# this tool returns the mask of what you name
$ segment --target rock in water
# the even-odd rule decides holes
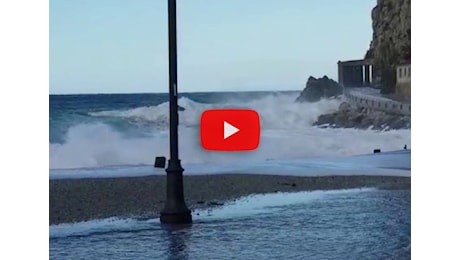
[[[341,95],[343,92],[343,88],[334,80],[330,79],[326,76],[317,79],[311,76],[310,76],[307,81],[305,89],[301,92],[300,96],[296,100],[296,102],[316,102],[323,98],[335,97]]]

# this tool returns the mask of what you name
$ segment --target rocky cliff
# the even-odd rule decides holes
[[[394,84],[395,78],[394,72],[397,65],[405,63],[410,60],[411,50],[411,5],[410,0],[377,0],[377,4],[372,11],[372,17],[373,37],[365,57],[372,59],[375,66],[377,77],[382,77],[382,84],[389,88],[385,92],[392,92]],[[385,79],[389,82],[383,82]]]

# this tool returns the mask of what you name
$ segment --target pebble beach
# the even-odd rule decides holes
[[[79,222],[94,219],[113,217],[158,217],[160,212],[164,205],[166,190],[166,176],[149,176],[141,177],[103,178],[73,179],[49,180],[49,225],[64,223]],[[327,190],[369,187],[375,187],[381,189],[410,189],[411,183],[410,177],[379,176],[338,176],[304,177],[268,175],[234,174],[227,174],[225,175],[212,175],[184,176],[184,189],[186,204],[192,211],[196,209],[217,207],[228,201],[253,194],[318,190]]]

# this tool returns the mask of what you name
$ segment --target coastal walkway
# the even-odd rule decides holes
[[[372,111],[381,111],[395,114],[404,115],[411,115],[411,103],[405,103],[394,100],[380,96],[379,90],[368,87],[361,87],[359,88],[344,88],[344,93],[345,101],[356,107],[364,108],[368,109]]]

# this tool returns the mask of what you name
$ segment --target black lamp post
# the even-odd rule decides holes
[[[187,207],[184,200],[183,183],[183,170],[178,155],[178,122],[177,81],[177,49],[176,26],[176,0],[168,0],[168,21],[169,43],[169,81],[170,125],[170,159],[166,170],[167,176],[167,197],[164,209],[161,211],[160,222],[168,224],[186,224],[192,222],[191,212]]]

